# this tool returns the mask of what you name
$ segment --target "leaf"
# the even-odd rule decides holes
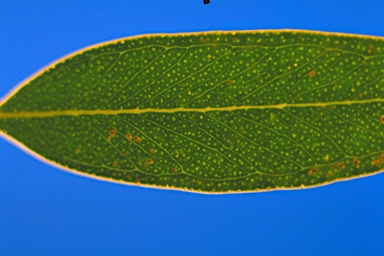
[[[23,83],[2,102],[0,109],[0,129],[3,135],[47,161],[72,172],[102,179],[136,185],[210,193],[244,192],[313,187],[337,181],[370,175],[383,171],[384,163],[384,42],[382,38],[316,32],[283,30],[277,31],[215,32],[167,35],[148,35],[117,40],[86,48],[57,61]]]

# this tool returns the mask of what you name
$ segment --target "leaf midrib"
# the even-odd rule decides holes
[[[384,103],[384,98],[375,98],[377,99],[357,100],[338,101],[328,102],[302,103],[286,103],[270,105],[254,105],[217,107],[195,108],[186,108],[182,107],[176,108],[165,108],[161,109],[157,108],[145,108],[141,109],[137,108],[133,109],[105,110],[68,110],[33,112],[22,111],[18,112],[0,112],[0,119],[25,118],[39,118],[59,116],[75,116],[86,115],[90,116],[95,115],[107,115],[130,114],[159,113],[193,112],[199,112],[203,113],[216,111],[220,112],[241,110],[264,109],[278,109],[291,108],[314,107],[323,107],[341,105],[366,104],[371,103]]]

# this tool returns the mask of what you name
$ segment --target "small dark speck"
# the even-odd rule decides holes
[[[204,4],[209,4],[210,2],[210,0],[204,0],[204,2],[203,0]]]

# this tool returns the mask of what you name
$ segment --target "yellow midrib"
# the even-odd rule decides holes
[[[378,99],[357,100],[353,100],[330,102],[304,103],[295,103],[287,104],[287,103],[271,105],[245,106],[214,107],[198,108],[177,108],[163,109],[149,108],[141,109],[137,108],[133,109],[107,110],[63,110],[59,111],[31,112],[0,112],[0,119],[21,118],[38,118],[58,116],[69,116],[92,115],[106,115],[129,114],[159,113],[193,112],[199,112],[226,111],[246,110],[259,109],[280,109],[289,108],[312,107],[322,107],[340,105],[365,104],[370,103],[379,103],[384,102],[384,98],[376,98]]]

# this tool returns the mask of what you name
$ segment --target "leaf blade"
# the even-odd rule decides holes
[[[20,90],[0,106],[0,130],[17,139],[34,151],[67,168],[128,183],[214,193],[254,191],[290,188],[310,187],[382,171],[384,154],[383,97],[383,39],[294,31],[267,31],[261,32],[215,33],[137,37],[90,48],[68,57],[48,68],[22,86]],[[32,131],[27,139],[23,134],[23,130]]]

